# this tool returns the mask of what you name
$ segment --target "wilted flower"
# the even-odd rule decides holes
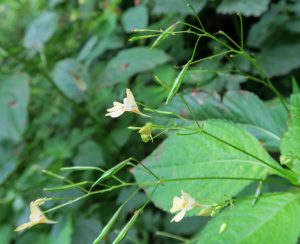
[[[131,112],[136,113],[140,115],[146,116],[148,116],[142,113],[141,113],[138,107],[134,97],[130,89],[127,88],[126,91],[126,98],[124,98],[123,103],[117,102],[118,101],[113,102],[113,107],[108,109],[107,110],[108,113],[104,116],[109,116],[113,118],[119,117],[120,116],[125,112]]]
[[[38,199],[30,203],[30,213],[31,211],[29,218],[30,221],[19,226],[14,230],[16,231],[20,231],[28,229],[37,224],[53,224],[57,223],[57,221],[53,221],[48,219],[43,213],[40,209],[39,206],[43,205],[45,203],[45,199]]]
[[[186,212],[190,211],[192,209],[197,205],[198,205],[197,203],[189,194],[182,191],[181,192],[181,197],[174,197],[173,201],[173,205],[171,209],[170,210],[171,213],[174,213],[180,211],[180,212],[173,217],[171,221],[172,222],[177,222],[181,221],[184,216],[185,216]]]

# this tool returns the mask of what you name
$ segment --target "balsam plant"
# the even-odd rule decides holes
[[[201,218],[208,216],[212,217],[204,228],[191,239],[160,232],[158,234],[187,243],[296,243],[299,235],[300,207],[300,196],[298,188],[300,184],[300,95],[297,83],[293,79],[293,94],[287,99],[276,88],[255,57],[244,48],[243,18],[238,14],[240,26],[240,39],[238,43],[221,30],[214,34],[207,32],[192,6],[192,8],[200,26],[196,26],[179,20],[164,30],[138,29],[133,31],[139,34],[131,37],[129,41],[137,41],[150,38],[155,38],[151,47],[154,49],[168,39],[180,34],[193,35],[197,39],[192,56],[182,67],[173,83],[169,84],[156,75],[155,79],[168,93],[166,103],[156,109],[138,102],[128,87],[123,103],[114,102],[112,108],[107,109],[107,116],[121,120],[124,112],[133,112],[146,122],[142,125],[133,125],[128,128],[138,132],[141,137],[141,142],[150,143],[159,138],[163,138],[161,144],[142,161],[132,157],[106,170],[90,166],[64,167],[61,171],[99,171],[99,178],[76,183],[68,181],[66,186],[45,189],[54,191],[78,188],[84,191],[83,195],[47,210],[41,216],[47,220],[44,214],[97,194],[103,194],[126,187],[137,188],[117,210],[93,242],[101,243],[112,228],[126,204],[140,191],[144,190],[148,196],[146,201],[134,213],[117,235],[113,243],[120,243],[151,201],[157,207],[174,215],[170,222],[178,222],[190,216]],[[244,78],[264,85],[277,96],[277,109],[273,112],[256,96],[249,92],[232,91],[225,94],[222,103],[214,97],[204,97],[203,93],[182,88],[189,77],[202,63],[217,58],[223,58],[235,68],[233,72]],[[200,43],[205,38],[211,39],[216,46],[215,54],[197,60],[197,50],[201,49]],[[118,177],[117,173],[129,168],[137,182],[129,182]],[[241,58],[257,71],[255,76],[249,74],[240,64]],[[44,171],[50,176],[65,180],[65,178],[50,171]],[[272,185],[282,185],[282,191],[272,191]],[[210,104],[203,115],[205,103]],[[28,228],[34,225],[31,219]],[[280,150],[280,156],[273,153]],[[143,113],[138,106],[145,108]],[[55,223],[46,221],[37,223]],[[289,127],[284,132],[286,123]],[[55,200],[50,198],[41,201]],[[289,118],[284,116],[289,112]]]

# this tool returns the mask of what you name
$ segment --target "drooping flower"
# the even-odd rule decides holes
[[[104,116],[109,116],[113,118],[119,117],[120,116],[125,112],[131,112],[136,113],[140,115],[146,116],[148,116],[142,113],[141,113],[138,107],[134,97],[130,89],[127,88],[126,91],[126,98],[123,99],[123,103],[121,103],[116,101],[113,103],[113,107],[108,109],[107,110],[108,113]]]
[[[45,203],[45,199],[38,199],[36,200],[31,202],[30,205],[30,211],[29,222],[23,224],[19,226],[14,230],[16,231],[20,231],[28,229],[37,224],[53,224],[57,223],[57,221],[49,220],[43,213],[39,207]]]
[[[171,213],[179,212],[172,218],[171,222],[177,222],[181,221],[185,214],[196,206],[197,206],[197,203],[188,193],[181,191],[181,197],[177,197],[177,196],[173,198],[173,205],[171,209],[170,210]]]

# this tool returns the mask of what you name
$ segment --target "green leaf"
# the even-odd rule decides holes
[[[288,125],[288,129],[286,133],[284,135],[281,142],[280,147],[281,155],[282,153],[281,159],[284,159],[288,167],[290,167],[290,168],[298,173],[300,173],[300,94],[293,94],[290,99],[290,117]]]
[[[104,161],[102,148],[94,141],[92,139],[81,144],[78,149],[78,152],[75,157],[73,161],[74,165],[79,166],[96,166],[103,165]]]
[[[257,59],[259,63],[267,74],[269,76],[275,76],[282,75],[286,74],[296,68],[300,67],[300,61],[299,57],[300,49],[300,44],[298,43],[299,39],[295,38],[293,43],[288,43],[286,40],[285,43],[271,46],[263,49],[259,55],[257,55]],[[287,63],[282,61],[288,59]]]
[[[192,10],[187,6],[187,4],[191,4],[196,10],[198,12],[202,10],[206,4],[208,0],[171,0],[173,1],[165,0],[155,0],[155,6],[153,10],[154,14],[165,14],[178,13],[186,15],[189,14],[193,14]]]
[[[260,16],[263,12],[267,10],[270,0],[223,0],[221,4],[217,7],[217,11],[218,13],[227,14],[240,13],[245,16]]]
[[[61,244],[59,243],[67,244],[71,244],[72,240],[73,228],[72,221],[70,216],[66,216],[64,217],[59,219],[58,223],[54,224],[52,230],[51,235],[55,242],[56,243]]]
[[[289,193],[275,194],[270,194],[262,196],[255,206],[252,206],[252,199],[239,202],[233,207],[226,210],[212,219],[198,236],[191,243],[195,243],[262,243],[290,244],[297,243],[297,241],[299,230],[300,208],[299,201],[299,194]],[[226,229],[220,234],[220,227],[224,224],[226,224]]]
[[[29,77],[24,74],[17,74],[9,76],[1,76],[0,79],[0,141],[5,140],[16,142],[20,141],[23,133],[27,126],[27,118],[28,114],[27,112],[27,108],[29,101]]]
[[[14,172],[17,167],[17,160],[15,154],[16,154],[15,151],[16,149],[12,147],[7,143],[3,143],[3,145],[0,144],[0,156],[1,154],[0,161],[0,186],[3,182],[4,183],[8,176],[9,176]]]
[[[95,238],[97,237],[98,233],[102,228],[102,226],[97,217],[90,218],[86,218],[81,215],[76,221],[75,229],[73,237],[73,244],[85,244],[92,243]]]
[[[34,20],[32,22],[28,27],[25,34],[24,41],[24,46],[27,48],[33,48],[38,50],[43,49],[44,45],[51,37],[55,31],[56,28],[58,23],[58,16],[55,12],[51,12],[48,11],[44,12]]]
[[[74,100],[80,103],[84,98],[84,94],[88,87],[88,83],[89,81],[86,73],[82,66],[74,59],[65,59],[58,62],[55,67],[53,73],[53,79],[58,88],[69,98]]]
[[[170,182],[163,182],[163,185],[159,186],[152,199],[157,206],[167,211],[171,208],[173,198],[180,195],[180,191],[182,190],[188,193],[198,201],[204,204],[212,204],[225,201],[229,197],[234,196],[246,187],[253,180],[229,179],[226,177],[241,178],[264,178],[268,173],[270,168],[259,161],[258,158],[266,162],[271,165],[277,167],[272,159],[256,139],[244,130],[223,121],[208,121],[204,123],[204,130],[226,142],[230,143],[234,147],[225,144],[208,135],[203,133],[185,136],[171,135],[149,156],[144,160],[144,164],[158,176],[162,179],[171,179],[201,177],[225,177],[228,179],[213,179],[205,180],[201,179],[195,180],[173,180]],[[145,182],[155,181],[155,178],[143,169],[141,166],[136,167],[135,177],[140,187]],[[153,187],[145,186],[148,193]],[[236,146],[247,153],[242,152],[234,148]]]
[[[221,101],[221,97],[216,94],[210,94],[202,92],[187,94],[184,95],[184,97],[192,109],[197,120],[201,120],[213,118],[221,118],[233,121],[239,123],[244,127],[252,134],[259,139],[266,148],[271,151],[278,151],[279,149],[280,139],[284,132],[286,126],[285,123],[287,117],[287,113],[285,111],[277,110],[273,113],[272,111],[259,97],[252,93],[244,91],[228,91]],[[193,118],[185,106],[180,99],[175,98],[173,102],[168,106],[164,110],[180,113],[181,115],[191,119]],[[282,117],[278,115],[282,113]]]
[[[137,73],[152,69],[158,65],[165,63],[169,58],[167,54],[161,50],[157,49],[152,50],[148,48],[144,47],[136,47],[134,48],[127,49],[119,52],[118,55],[111,59],[100,77],[100,82],[103,84],[108,84],[112,85],[121,82],[125,81]]]
[[[124,12],[121,19],[122,21],[123,26],[126,32],[130,32],[134,29],[143,29],[147,27],[148,23],[148,11],[146,7],[142,5],[138,6],[130,8]]]
[[[2,244],[8,244],[12,242],[12,237],[13,233],[12,229],[14,228],[8,224],[1,224],[0,231],[0,239]]]

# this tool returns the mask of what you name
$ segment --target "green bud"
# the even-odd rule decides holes
[[[152,123],[146,123],[146,125],[139,130],[139,132],[141,136],[142,141],[146,143],[151,140],[153,141],[152,134],[151,135],[152,129]]]

